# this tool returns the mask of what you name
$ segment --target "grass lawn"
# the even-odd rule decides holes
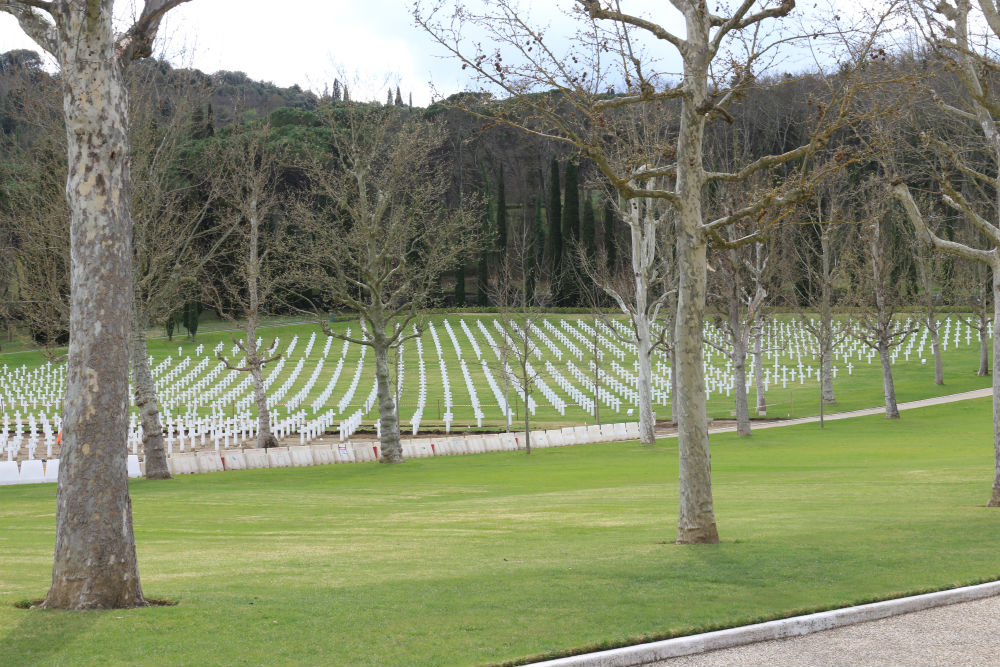
[[[416,460],[392,467],[367,464],[212,474],[132,484],[137,544],[145,593],[178,601],[178,606],[125,611],[78,613],[22,610],[13,604],[44,595],[50,575],[55,513],[55,485],[0,488],[0,665],[476,665],[520,660],[682,634],[1000,577],[1000,510],[984,508],[993,474],[990,401],[979,400],[906,412],[897,423],[876,417],[762,431],[748,439],[713,436],[714,488],[722,545],[674,546],[677,496],[676,441],[645,448],[635,443],[589,445],[549,450]]]

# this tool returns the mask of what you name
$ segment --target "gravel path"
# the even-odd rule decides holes
[[[811,666],[838,665],[851,666],[916,665],[1000,665],[1000,597],[991,597],[912,613],[794,638],[764,642],[650,663],[648,667],[704,667],[730,665],[754,666],[758,665]]]

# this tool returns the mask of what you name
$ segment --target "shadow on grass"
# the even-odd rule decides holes
[[[117,613],[136,610],[99,610],[79,611],[45,610],[35,608],[44,598],[17,601],[12,605],[26,613],[19,615],[20,619],[6,634],[0,637],[0,644],[4,649],[0,654],[0,665],[15,664],[47,665],[65,662],[64,657],[69,655],[74,641],[92,631],[95,625],[109,613]],[[148,606],[176,606],[179,601],[163,598],[147,598]],[[12,658],[17,662],[7,662]]]

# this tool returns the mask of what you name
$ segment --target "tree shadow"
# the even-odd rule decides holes
[[[45,665],[65,661],[57,656],[68,656],[67,649],[80,637],[86,635],[107,612],[103,611],[66,611],[29,609],[27,604],[18,603],[18,622],[11,627],[6,634],[0,637],[0,665]],[[36,604],[42,600],[31,601]]]

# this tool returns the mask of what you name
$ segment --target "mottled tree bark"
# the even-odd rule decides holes
[[[733,364],[733,382],[734,402],[737,424],[737,435],[742,436],[751,436],[751,428],[748,405],[746,364],[747,351],[742,335],[734,340],[732,356]]]
[[[70,208],[71,278],[70,333],[57,504],[56,537],[52,584],[42,607],[65,609],[121,608],[145,605],[138,572],[126,468],[128,415],[128,364],[132,298],[130,190],[127,99],[112,33],[112,1],[65,4],[59,17],[57,58],[61,66],[69,162],[66,192]]]
[[[263,370],[265,359],[257,344],[257,320],[254,316],[249,318],[245,331],[245,342],[243,346],[247,357],[245,369],[250,373],[254,390],[254,396],[257,409],[257,448],[268,448],[278,446],[278,442],[271,429],[266,390],[264,385]]]
[[[376,364],[376,378],[380,420],[380,435],[381,449],[379,458],[381,463],[399,463],[403,461],[398,418],[390,382],[388,363],[389,341],[381,331],[376,327],[374,331],[373,344]]]
[[[139,411],[143,432],[143,447],[145,467],[145,478],[153,480],[171,478],[168,466],[154,380],[148,362],[148,354],[146,334],[146,320],[136,307],[133,322],[131,357],[134,398]]]
[[[985,324],[986,321],[984,317],[978,331],[978,335],[980,346],[980,359],[977,371],[977,376],[987,376],[990,374],[989,365],[989,356],[988,333]]]

